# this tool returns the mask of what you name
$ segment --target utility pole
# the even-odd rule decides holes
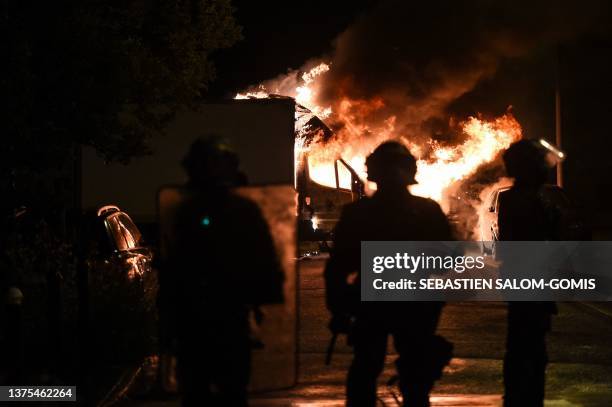
[[[561,102],[561,96],[560,65],[560,47],[557,45],[555,52],[555,141],[556,147],[560,150],[562,150],[562,135]],[[562,160],[558,160],[556,168],[556,182],[559,187],[563,187],[563,181]]]

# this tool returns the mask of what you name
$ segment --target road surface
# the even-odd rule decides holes
[[[612,405],[612,313],[608,304],[561,303],[549,339],[550,364],[547,372],[546,407],[559,406],[605,407]],[[501,404],[502,382],[502,363],[505,335],[505,305],[501,303],[452,303],[445,307],[438,332],[455,344],[455,357],[445,371],[444,377],[435,387],[432,399],[433,406],[497,406]],[[322,277],[324,258],[312,258],[300,261],[299,385],[293,389],[254,395],[252,406],[342,406],[345,374],[350,361],[350,348],[345,345],[343,338],[339,338],[331,367],[323,364],[330,336],[326,328],[328,316],[324,306],[324,289]],[[390,342],[386,366],[379,388],[379,395],[388,407],[396,405],[393,396],[397,389],[386,386],[385,382],[394,373],[392,344]],[[119,404],[127,406],[175,407],[179,404],[175,401],[156,402],[150,401],[127,401]]]

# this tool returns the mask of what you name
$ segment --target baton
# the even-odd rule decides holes
[[[325,361],[325,365],[329,366],[331,363],[332,357],[334,350],[338,334],[337,332],[333,332],[333,333],[328,346]]]

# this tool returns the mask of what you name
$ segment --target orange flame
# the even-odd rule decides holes
[[[493,161],[501,150],[505,150],[512,143],[521,138],[521,126],[510,113],[506,114],[491,121],[486,121],[470,116],[461,126],[462,131],[467,137],[463,143],[453,147],[440,147],[434,150],[435,160],[431,162],[419,160],[417,164],[418,171],[416,178],[419,183],[413,187],[412,192],[418,195],[429,197],[440,202],[443,197],[443,191],[453,184],[473,174],[483,164]]]
[[[310,109],[316,115],[323,120],[333,114],[330,106],[320,106],[316,103],[316,99],[319,87],[317,81],[320,76],[330,70],[330,64],[321,62],[309,70],[301,74],[297,71],[293,71],[277,79],[263,83],[256,87],[246,92],[236,94],[235,99],[267,98],[271,95],[279,95],[291,97],[295,99],[297,103]]]
[[[398,137],[395,127],[396,117],[392,115],[374,125],[363,119],[368,115],[381,112],[385,105],[384,99],[358,100],[344,98],[334,103],[334,107],[317,105],[318,86],[317,80],[331,68],[328,63],[320,63],[301,75],[296,71],[274,81],[269,81],[247,92],[236,94],[237,99],[267,97],[271,94],[279,94],[295,98],[296,102],[306,107],[321,119],[330,118],[340,129],[331,140],[324,142],[315,142],[306,147],[301,139],[296,137],[296,156],[307,153],[310,178],[321,185],[336,187],[334,161],[342,157],[364,181],[366,177],[365,159],[380,143],[390,139],[398,140],[406,144],[417,158],[417,184],[410,188],[414,194],[434,199],[444,206],[444,190],[474,174],[481,165],[492,161],[513,142],[521,138],[522,132],[520,125],[510,112],[491,120],[469,117],[457,125],[463,141],[459,144],[452,146],[441,145],[431,140],[419,143],[402,136]],[[340,187],[350,188],[350,173],[341,171],[338,175]],[[296,127],[296,135],[303,130]],[[373,190],[375,185],[368,185]]]

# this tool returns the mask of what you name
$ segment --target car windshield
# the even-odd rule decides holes
[[[141,239],[141,235],[137,227],[125,213],[119,212],[108,217],[105,221],[106,227],[110,232],[116,247],[120,251],[124,251],[133,249],[138,247]]]

